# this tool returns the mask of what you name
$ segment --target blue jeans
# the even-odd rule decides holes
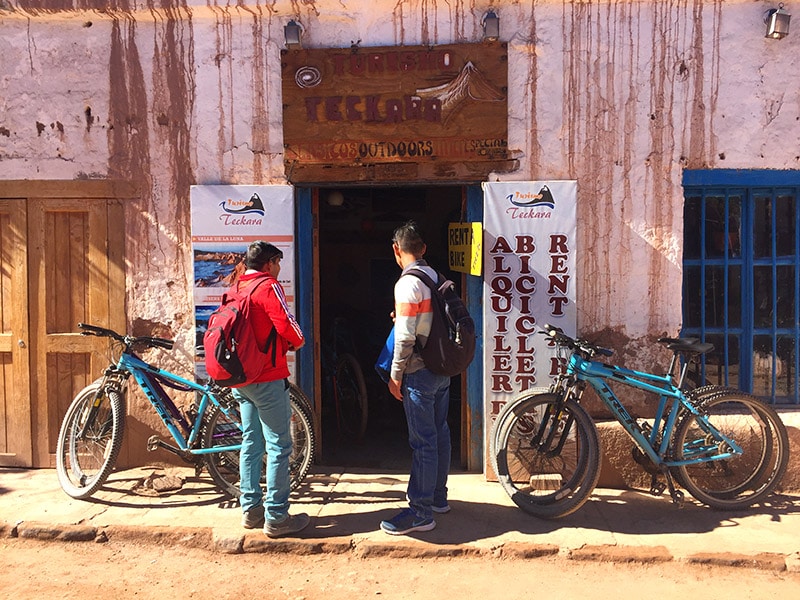
[[[233,389],[233,395],[239,400],[243,427],[242,446],[240,456],[240,502],[243,512],[264,503],[267,522],[283,521],[288,515],[290,487],[289,459],[292,449],[292,442],[290,425],[291,409],[287,387],[284,380],[252,384]],[[267,455],[266,476],[266,497],[261,487],[262,463],[265,451]]]
[[[447,421],[449,402],[450,378],[433,374],[425,368],[404,376],[402,387],[403,403],[408,425],[409,441],[412,451],[412,462],[407,494],[410,506],[420,518],[432,518],[432,505],[442,506],[447,502],[447,489],[446,485],[449,472],[451,453],[450,431]]]

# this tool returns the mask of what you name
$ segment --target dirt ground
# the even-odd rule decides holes
[[[350,555],[222,554],[184,548],[124,543],[68,543],[6,538],[0,541],[0,587],[5,598],[82,598],[147,599],[182,598],[223,600],[227,599],[350,600],[357,597],[405,600],[424,598],[469,600],[473,599],[545,598],[551,600],[566,598],[618,599],[663,595],[680,598],[703,593],[704,597],[742,600],[796,597],[800,584],[800,574],[741,568],[697,566],[674,562],[652,565],[581,562],[558,557],[517,560],[476,558],[428,559],[358,558]]]

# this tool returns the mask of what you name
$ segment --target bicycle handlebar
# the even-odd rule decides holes
[[[124,344],[129,347],[135,345],[143,345],[147,347],[158,347],[172,351],[175,341],[163,338],[148,336],[133,337],[133,336],[122,335],[110,329],[85,323],[77,323],[78,328],[82,330],[80,335],[91,335],[101,337],[110,337]]]
[[[545,324],[544,329],[541,333],[551,338],[557,345],[566,347],[572,350],[577,350],[592,356],[596,355],[609,356],[613,356],[613,350],[599,346],[585,340],[571,337],[565,334],[561,328],[549,324]]]
[[[596,354],[606,356],[613,356],[613,350],[601,347],[585,340],[571,337],[565,334],[561,328],[546,323],[541,333],[553,339],[557,345],[584,352],[591,356]],[[695,354],[704,354],[714,349],[714,345],[710,343],[703,343],[699,339],[690,337],[684,338],[677,338],[661,337],[657,341],[676,353]]]

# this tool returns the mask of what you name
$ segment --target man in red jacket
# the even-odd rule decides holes
[[[290,422],[291,408],[288,392],[289,371],[286,358],[287,351],[300,349],[306,340],[294,316],[289,312],[283,288],[277,279],[281,266],[282,252],[276,247],[263,241],[256,241],[249,245],[244,262],[247,269],[236,284],[241,292],[251,286],[258,286],[251,295],[250,317],[259,347],[267,348],[261,373],[253,382],[231,390],[240,403],[243,431],[240,461],[240,501],[243,513],[242,524],[245,528],[263,527],[268,537],[279,537],[297,533],[308,525],[309,517],[304,513],[289,516],[290,473],[289,460],[292,449]],[[266,497],[260,484],[263,456],[267,453],[266,483]]]

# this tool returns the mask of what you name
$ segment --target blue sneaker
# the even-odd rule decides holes
[[[431,507],[432,511],[436,513],[442,514],[450,512],[451,508],[449,504],[445,500],[445,504],[439,505],[433,504]]]
[[[431,518],[423,519],[417,516],[415,512],[408,507],[389,520],[381,521],[380,526],[383,531],[391,535],[403,535],[415,531],[428,531],[434,529],[436,525],[435,521]]]

